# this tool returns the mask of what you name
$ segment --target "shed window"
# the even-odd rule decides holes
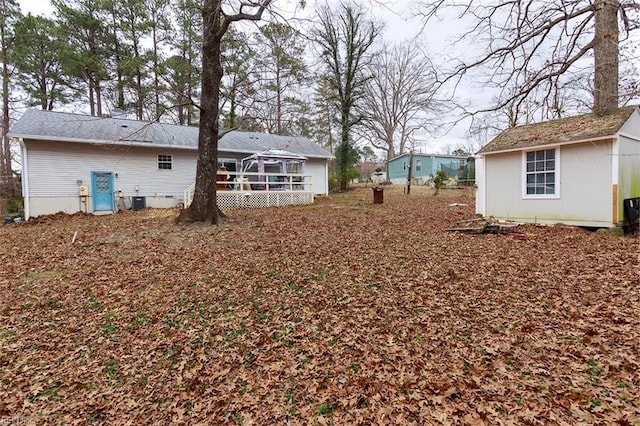
[[[525,196],[551,196],[558,195],[556,175],[557,177],[556,149],[549,149],[547,150],[531,151],[525,153]]]
[[[170,155],[159,155],[157,156],[158,162],[158,169],[165,170],[171,170],[172,168],[172,156]]]

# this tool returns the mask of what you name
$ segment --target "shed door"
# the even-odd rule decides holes
[[[92,172],[92,181],[93,203],[93,211],[114,211],[114,192],[113,188],[114,184],[113,179],[113,174],[110,172]]]

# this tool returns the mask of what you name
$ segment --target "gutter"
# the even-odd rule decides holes
[[[34,135],[24,135],[8,134],[9,137],[19,138],[23,140],[27,139],[40,141],[57,142],[82,143],[94,145],[134,146],[145,147],[181,149],[190,150],[197,150],[196,148],[187,146],[170,145],[142,142],[127,141],[111,140],[113,141],[105,140],[83,139],[63,137],[58,137]]]
[[[640,142],[640,136],[636,135],[632,135],[625,132],[620,132],[616,134],[618,135],[618,137],[620,136]]]
[[[25,139],[41,141],[57,142],[80,143],[94,145],[107,145],[129,147],[142,147],[164,149],[174,149],[194,151],[198,151],[198,148],[194,146],[172,145],[144,142],[109,140],[81,139],[77,138],[31,135],[9,134],[6,136],[20,139],[22,141]],[[256,151],[252,151],[233,149],[222,149],[218,148],[218,152],[224,152],[244,154],[254,154]],[[333,156],[300,154],[308,158],[329,159],[336,158]]]

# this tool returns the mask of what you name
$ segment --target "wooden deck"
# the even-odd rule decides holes
[[[228,180],[218,174],[217,189],[217,202],[220,210],[229,210],[247,208],[280,207],[284,206],[312,204],[314,200],[314,194],[311,188],[312,182],[312,175],[304,174],[262,173],[239,173],[227,172]],[[195,183],[184,190],[184,209],[192,203],[195,187]]]

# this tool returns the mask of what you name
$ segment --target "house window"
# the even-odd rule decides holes
[[[531,151],[525,153],[525,196],[550,196],[558,194],[556,177],[557,175],[556,149],[549,149],[547,150]]]
[[[234,173],[238,170],[237,165],[236,159],[220,158],[217,163],[217,168],[220,169],[224,166],[228,172],[232,172]],[[235,176],[231,176],[230,180],[231,179],[235,178]]]
[[[172,168],[172,156],[170,155],[159,155],[157,156],[158,162],[158,169],[165,170],[171,170]]]
[[[419,158],[418,160],[417,158],[415,168],[416,172],[420,172],[422,169],[422,162]]]
[[[287,162],[286,165],[286,173],[291,174],[301,174],[302,172],[302,163],[300,162]]]

